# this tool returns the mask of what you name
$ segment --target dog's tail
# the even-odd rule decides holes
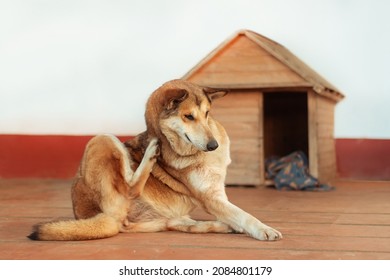
[[[52,241],[67,241],[86,240],[106,238],[113,236],[119,233],[120,227],[119,223],[115,219],[108,215],[103,213],[101,213],[91,218],[74,220],[67,220],[50,222],[34,226],[33,232],[27,237],[33,240]]]

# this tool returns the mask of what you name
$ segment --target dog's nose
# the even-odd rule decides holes
[[[212,139],[212,140],[208,142],[207,146],[207,150],[209,151],[213,151],[217,149],[219,145],[218,146],[218,142],[214,139]]]

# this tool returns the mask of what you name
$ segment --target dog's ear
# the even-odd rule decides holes
[[[169,111],[169,110],[176,109],[179,104],[185,100],[188,96],[188,91],[184,89],[170,89],[166,91],[165,96],[166,94],[166,99],[167,101],[165,105],[165,109]]]
[[[215,99],[220,98],[226,95],[229,91],[228,89],[223,89],[211,88],[205,87],[204,86],[203,91],[210,102],[210,103]]]

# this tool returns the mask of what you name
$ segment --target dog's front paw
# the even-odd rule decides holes
[[[153,138],[149,143],[147,148],[145,152],[145,157],[152,161],[156,161],[157,157],[160,155],[160,151],[159,142],[157,138]]]
[[[257,232],[256,233],[253,237],[260,240],[270,241],[274,241],[282,239],[282,234],[278,231],[270,227],[266,226],[265,226]]]

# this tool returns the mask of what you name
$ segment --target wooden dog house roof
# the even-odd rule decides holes
[[[283,46],[272,40],[252,31],[246,30],[241,30],[225,41],[216,48],[187,73],[182,78],[198,84],[213,87],[218,87],[242,89],[247,88],[312,88],[316,93],[327,97],[337,101],[341,100],[344,96],[338,89],[303,62]]]

